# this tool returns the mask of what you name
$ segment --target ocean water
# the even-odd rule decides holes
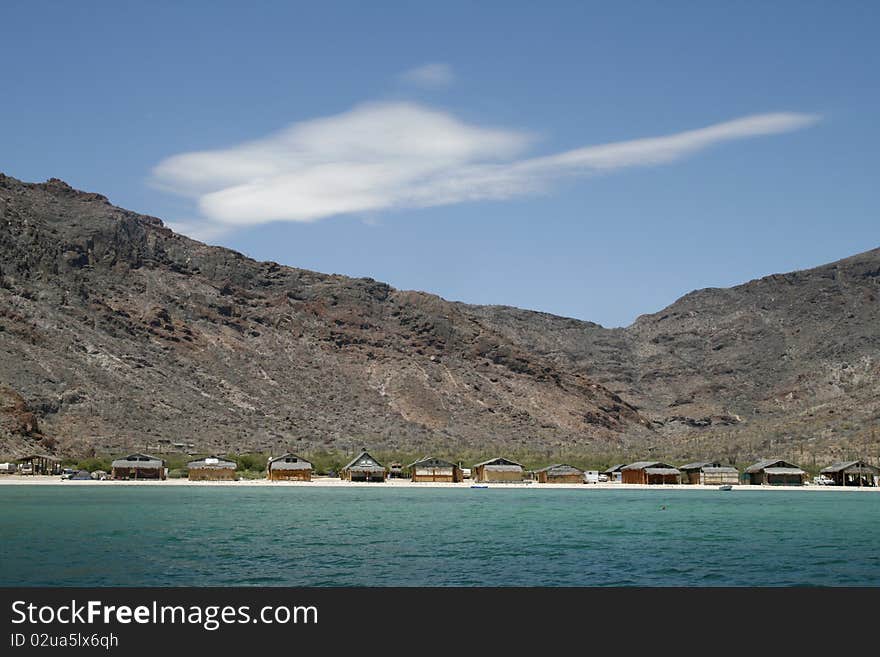
[[[880,493],[748,491],[419,489],[271,487],[72,486],[0,486],[0,585],[121,586],[291,586],[672,585],[695,586],[718,585],[880,585]]]

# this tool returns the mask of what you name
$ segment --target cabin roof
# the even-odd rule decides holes
[[[365,450],[364,450],[350,462],[342,468],[343,471],[348,470],[371,472],[376,472],[380,471],[384,472],[385,468]]]
[[[476,468],[484,466],[494,466],[498,467],[503,466],[515,466],[521,470],[523,466],[520,464],[511,460],[501,457],[490,459],[476,464],[471,467]]]
[[[675,469],[677,473],[679,471],[672,466],[663,462],[649,461],[638,461],[625,466],[620,469],[625,470],[641,470],[649,468],[660,468]]]
[[[704,473],[734,473],[738,474],[739,472],[735,467],[729,466],[712,466],[710,467],[704,467],[700,470]]]
[[[269,458],[268,465],[269,470],[311,470],[312,466],[311,462],[293,453],[286,453],[277,457]]]
[[[188,469],[237,469],[237,463],[230,460],[215,456],[209,456],[192,461],[187,464]]]
[[[165,461],[156,457],[140,453],[135,453],[119,459],[112,461],[112,468],[131,468],[154,469],[164,467]]]
[[[27,462],[36,460],[41,459],[47,460],[55,462],[61,462],[61,458],[50,455],[38,455],[30,455],[16,460],[20,462]]]
[[[800,469],[796,465],[777,458],[773,458],[769,459],[764,459],[757,462],[746,468],[745,473],[757,473],[762,471],[769,467],[777,466]]]
[[[651,475],[679,475],[681,474],[679,470],[675,468],[671,467],[648,467],[644,469],[645,473]]]
[[[720,467],[721,463],[717,461],[704,461],[702,462],[696,462],[690,463],[683,465],[678,468],[681,471],[701,470],[707,467]]]
[[[407,466],[409,469],[417,466],[430,467],[458,467],[457,465],[448,461],[439,458],[426,456],[414,462]]]
[[[625,463],[621,463],[613,466],[602,472],[602,474],[612,474],[619,471],[623,469],[626,465]]]
[[[550,465],[535,471],[536,472],[544,472],[562,475],[574,474],[583,475],[584,471],[577,467],[566,464],[556,464],[554,465]]]
[[[880,473],[880,469],[861,460],[854,460],[856,461],[836,462],[820,471],[821,473],[826,474],[837,473],[841,472],[853,474],[876,474]]]
[[[803,470],[797,467],[768,467],[763,469],[766,474],[787,475],[802,475],[806,473]]]

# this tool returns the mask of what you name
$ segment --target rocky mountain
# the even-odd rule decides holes
[[[880,341],[880,248],[830,264],[805,271],[770,276],[728,289],[704,289],[690,293],[658,313],[641,316],[628,328],[608,330],[593,324],[503,307],[467,307],[465,311],[535,355],[548,358],[559,368],[580,373],[619,395],[652,421],[654,431],[647,449],[662,454],[727,456],[731,461],[779,452],[795,458],[813,457],[822,460],[860,455],[880,457]]]
[[[808,451],[814,455],[848,453],[869,438],[880,414],[880,249],[809,271],[768,277],[728,290],[699,290],[622,330],[508,307],[469,306],[420,292],[400,291],[373,280],[328,275],[252,260],[227,249],[205,245],[172,232],[159,220],[114,207],[101,195],[76,191],[58,179],[34,185],[0,175],[0,456],[47,450],[72,455],[115,452],[152,446],[191,452],[352,450],[364,445],[400,452],[581,454],[586,457],[633,454],[686,455],[699,451],[736,458],[753,453]]]

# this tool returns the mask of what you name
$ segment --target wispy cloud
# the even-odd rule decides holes
[[[406,83],[427,88],[434,89],[445,88],[451,86],[455,81],[455,75],[452,69],[448,64],[440,63],[429,63],[408,70],[399,75],[399,79]]]
[[[401,208],[429,207],[477,200],[506,199],[547,190],[557,179],[672,163],[723,142],[788,132],[808,127],[819,120],[819,116],[789,112],[754,115],[674,134],[584,147],[540,157],[522,157],[535,138],[526,132],[469,124],[448,113],[411,103],[369,103],[337,115],[295,123],[265,138],[225,149],[179,154],[160,162],[154,169],[154,180],[164,189],[196,199],[201,213],[210,225],[199,229],[207,235],[218,224],[233,227],[280,221],[310,222],[337,215]]]

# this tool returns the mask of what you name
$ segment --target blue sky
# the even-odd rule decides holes
[[[625,3],[266,3],[6,2],[0,27],[0,171],[31,182],[56,177],[258,259],[318,270],[372,278],[466,302],[510,304],[618,326],[660,309],[694,288],[733,285],[766,274],[813,266],[880,246],[878,226],[880,11],[878,3]]]

